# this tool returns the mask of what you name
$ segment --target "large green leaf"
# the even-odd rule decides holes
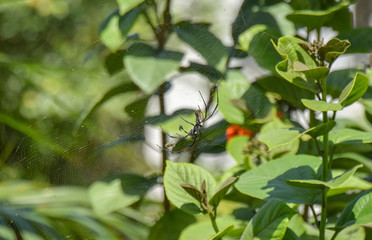
[[[208,64],[220,70],[224,70],[225,65],[227,60],[227,49],[222,43],[214,34],[210,32],[205,24],[194,24],[188,21],[184,21],[176,24],[173,29],[177,33],[178,37],[191,46],[201,54],[206,60]]]
[[[331,189],[339,188],[343,183],[353,176],[357,169],[361,168],[364,165],[360,164],[338,176],[326,182],[319,180],[315,179],[305,180],[288,180],[287,183],[293,186],[295,186],[307,188],[318,188],[320,189],[324,187],[327,187]]]
[[[118,11],[116,11],[106,18],[101,24],[99,31],[100,39],[104,45],[113,51],[117,51],[122,44],[127,38],[127,35],[140,14],[142,10],[142,4],[138,6],[127,12],[121,16]]]
[[[240,71],[234,70],[230,70],[227,74],[226,81],[221,81],[219,88],[219,99],[220,97],[219,105],[219,109],[220,113],[224,116],[224,118],[227,122],[242,125],[245,123],[247,115],[249,115],[248,109],[243,109],[236,103],[241,101],[240,99],[249,87],[250,85],[249,81],[246,78]]]
[[[89,189],[89,193],[92,206],[97,215],[103,216],[117,210],[121,209],[130,205],[139,200],[141,198],[137,195],[127,195],[123,193],[120,180],[118,179],[108,183],[104,182],[95,182]]]
[[[165,215],[160,218],[151,229],[149,235],[148,240],[160,240],[179,239],[180,234],[187,226],[196,222],[196,218],[192,215],[188,214],[180,210],[176,209],[170,212],[166,212]]]
[[[334,30],[339,31],[351,29],[352,25],[352,20],[350,11],[348,9],[349,3],[347,0],[346,2],[342,2],[337,5],[326,10],[302,10],[296,11],[292,14],[288,15],[287,18],[296,24],[306,26],[308,31],[315,29],[320,29],[321,27],[328,26],[333,28]],[[339,21],[335,21],[336,18]]]
[[[264,143],[268,146],[269,150],[272,150],[276,148],[290,143],[298,139],[304,134],[304,130],[302,128],[298,128],[292,127],[294,128],[284,128],[278,129],[264,133],[259,135],[258,140]]]
[[[340,95],[343,89],[353,80],[355,76],[358,71],[357,69],[344,69],[340,70],[335,70],[328,74],[327,79],[327,94],[329,94],[334,98],[339,98]],[[305,98],[309,99],[310,98],[304,97]]]
[[[349,31],[341,32],[337,37],[340,39],[347,39],[350,41],[351,45],[346,52],[351,53],[368,53],[372,51],[372,45],[369,43],[372,42],[372,28],[368,27],[369,28],[358,28],[350,29]]]
[[[300,62],[305,65],[310,69],[314,69],[318,67],[317,66],[313,59],[309,55],[298,43],[304,41],[294,37],[286,37],[281,37],[278,41],[278,45],[273,44],[278,52],[284,60],[278,63],[275,68],[279,75],[291,83],[301,88],[309,90],[314,93],[317,93],[319,90],[317,85],[315,79],[306,76],[306,74],[295,70],[294,62]]]
[[[331,141],[334,145],[338,144],[357,143],[372,143],[372,134],[368,132],[352,129],[345,128],[341,129],[334,129],[336,130],[330,132],[329,135],[329,141]]]
[[[292,156],[280,158],[263,164],[256,168],[252,169],[241,175],[235,186],[242,193],[261,199],[269,200],[272,199],[278,199],[288,203],[311,204],[315,203],[319,201],[320,191],[313,189],[307,189],[290,186],[286,182],[287,180],[302,179],[317,179],[317,173],[321,164],[321,159],[313,156],[305,155],[298,155],[296,156]]]
[[[346,227],[356,224],[368,224],[372,223],[372,190],[370,190],[360,194],[360,195],[347,205],[347,206],[344,210],[341,215],[338,219],[335,227],[338,231]]]
[[[284,237],[287,227],[288,223],[290,219],[295,213],[295,211],[289,207],[283,202],[279,200],[270,200],[263,206],[248,224],[240,240],[249,240],[253,239],[262,240],[271,239],[280,240]]]
[[[306,99],[302,99],[301,102],[308,108],[315,111],[320,111],[324,112],[329,111],[338,111],[343,109],[343,107],[341,104],[337,103],[330,103],[325,101],[319,100]]]
[[[340,185],[338,187],[331,189],[327,192],[327,196],[332,196],[341,194],[346,193],[351,190],[354,191],[359,190],[363,191],[364,190],[368,190],[372,188],[372,183],[369,182],[363,179],[362,179],[356,175],[353,175]],[[351,172],[344,172],[344,170],[339,170],[335,169],[337,170],[332,170],[332,175],[335,178],[344,174],[348,174]]]
[[[275,118],[275,119],[271,121],[266,124],[261,128],[260,133],[258,140],[263,142],[269,147],[271,156],[280,155],[286,152],[290,154],[296,154],[299,148],[299,144],[300,142],[298,133],[305,131],[296,128],[289,122],[283,121],[279,118]],[[290,136],[281,135],[282,129],[290,129]],[[269,137],[272,133],[273,134],[278,137],[274,138]]]
[[[177,68],[178,68],[183,55],[182,53],[170,51],[158,51],[154,49],[150,46],[142,43],[135,43],[129,47],[128,51],[124,59],[124,64],[129,75],[134,82],[143,90],[148,93],[152,92],[168,79],[165,79],[171,75],[171,74],[176,72]]]
[[[164,185],[167,197],[176,207],[189,213],[194,214],[202,213],[204,210],[200,207],[200,203],[180,186],[185,183],[192,185],[200,189],[202,185],[203,181],[206,181],[206,190],[208,199],[211,199],[214,194],[217,190],[216,183],[212,175],[206,170],[200,167],[193,164],[185,163],[175,163],[168,161],[167,162],[166,168],[164,176]]]
[[[367,76],[361,73],[357,73],[353,80],[347,85],[341,93],[339,100],[339,103],[344,107],[348,106],[357,101],[364,95],[368,88],[369,80]]]
[[[269,131],[265,128],[261,133],[257,139],[261,141],[267,145],[270,150],[283,146],[297,140],[304,135],[307,134],[315,138],[328,132],[335,126],[335,121],[331,121],[312,128],[305,131],[305,130],[301,128],[295,127],[288,128],[288,127],[276,129]],[[273,123],[268,123],[271,125]]]

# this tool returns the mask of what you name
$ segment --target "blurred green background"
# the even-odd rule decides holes
[[[77,122],[82,112],[101,97],[103,93],[123,80],[123,75],[111,77],[104,68],[104,57],[107,53],[101,47],[98,34],[99,24],[117,7],[116,1],[84,0],[63,0],[5,1],[1,0],[0,5],[0,173],[1,180],[22,179],[31,179],[49,182],[53,184],[79,184],[86,185],[110,173],[121,172],[142,172],[146,171],[138,145],[114,147],[108,151],[102,151],[99,147],[131,131],[137,130],[124,121],[126,117],[124,111],[116,111],[123,108],[125,99],[116,98],[79,126]]]
[[[125,106],[142,96],[140,92],[129,92],[123,96],[118,95],[101,105],[86,120],[82,120],[93,106],[112,88],[130,80],[124,71],[111,76],[107,69],[115,68],[106,58],[111,52],[103,46],[99,38],[99,26],[117,7],[117,1],[81,0],[0,0],[0,176],[0,180],[26,179],[61,185],[87,185],[110,174],[130,172],[142,175],[157,171],[146,163],[142,150],[143,125],[129,117],[124,110]],[[228,31],[241,3],[237,1],[227,3],[211,1],[194,1],[186,2],[176,1],[173,8],[174,20],[191,19],[199,21],[209,21],[214,18],[213,31],[223,39],[229,35]],[[139,32],[144,39],[152,39],[151,31],[146,24],[137,24],[133,32]],[[138,141],[126,140],[126,136],[132,139],[137,137]],[[229,9],[221,7],[221,4],[228,5]],[[130,144],[118,144],[121,140]]]

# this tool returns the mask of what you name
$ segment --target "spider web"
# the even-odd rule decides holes
[[[133,120],[123,111],[123,107],[139,97],[135,92],[116,96],[105,103],[85,121],[81,125],[77,124],[82,112],[99,101],[105,93],[122,82],[127,77],[123,72],[111,78],[102,67],[101,55],[97,55],[99,51],[89,55],[90,50],[97,48],[100,40],[96,39],[92,44],[77,54],[87,56],[91,59],[85,63],[83,58],[65,64],[68,70],[41,66],[28,65],[18,66],[15,72],[32,82],[33,89],[26,90],[24,95],[13,98],[22,101],[21,115],[34,119],[28,123],[15,119],[0,119],[21,130],[16,136],[14,130],[0,131],[0,137],[9,140],[0,153],[3,180],[20,179],[28,179],[60,185],[76,185],[89,186],[92,182],[117,173],[129,172],[148,175],[161,170],[161,150],[156,146],[161,144],[159,123],[167,122],[166,116],[160,116],[157,124],[146,124],[144,128],[139,120]],[[195,123],[194,112],[200,107],[204,113],[204,105],[198,91],[207,99],[211,83],[200,74],[193,73],[181,75],[171,80],[172,88],[165,94],[166,114],[170,115],[181,109],[190,109],[190,114],[184,116],[188,121]],[[230,67],[240,67],[248,81],[252,81],[268,73],[258,65],[272,45],[270,40],[277,41],[277,37],[265,31],[258,33],[257,40],[252,42],[249,48],[249,58],[231,60]],[[223,29],[218,34],[226,46],[232,46],[232,40],[226,37],[236,14],[240,1],[225,1],[221,1],[224,6],[219,8],[214,14],[220,18],[212,27]],[[195,14],[195,5],[200,3],[196,1],[183,1],[181,7],[175,9],[175,14],[196,22],[209,21],[212,14],[204,9],[219,5],[213,0],[203,1],[204,8],[200,8]],[[234,164],[226,152],[221,154],[205,154],[199,156],[198,164],[215,173],[219,173]],[[156,116],[160,113],[158,99],[156,95],[150,99],[147,108],[146,117]],[[185,45],[188,56],[183,64],[187,65],[190,60],[205,64],[198,53]],[[206,123],[204,131],[224,119],[218,110]],[[208,141],[199,141],[195,146],[196,150],[217,145],[223,148],[223,143]],[[191,149],[180,154],[169,154],[170,159],[177,161],[187,160],[191,153]],[[174,126],[182,125],[187,132],[193,127],[177,116],[172,119]],[[23,83],[12,79],[7,86],[10,90],[19,88]],[[148,195],[155,200],[159,200],[158,192],[153,191]],[[9,131],[12,133],[13,139],[7,139]],[[185,13],[185,3],[191,11]],[[208,133],[203,133],[204,137],[208,138]],[[133,185],[132,188],[142,187]],[[50,60],[54,57],[51,53]]]

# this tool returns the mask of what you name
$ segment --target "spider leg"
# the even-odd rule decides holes
[[[199,90],[199,93],[201,97],[205,108],[205,112],[204,117],[201,118],[204,119],[207,117],[207,105],[203,96]],[[200,110],[200,107],[199,108]],[[204,120],[203,121],[204,123]]]
[[[157,145],[160,149],[165,151],[168,152],[175,152],[171,150],[170,150],[160,146],[160,145],[157,144]]]
[[[190,124],[195,127],[196,126],[192,123],[186,120],[182,117],[180,117],[181,119],[185,121],[185,122]]]
[[[163,133],[165,133],[168,137],[173,138],[182,139],[188,137],[188,135],[184,136],[182,136],[178,134],[177,135],[179,136],[173,136],[168,133],[160,126],[160,128],[161,128]]]
[[[194,138],[191,144],[184,148],[184,149],[178,151],[174,151],[172,152],[179,153],[184,152],[185,151],[192,147],[193,147],[197,140],[198,140],[199,136],[198,136]]]
[[[216,90],[217,98],[216,106],[215,107],[209,116],[204,119],[203,122],[207,121],[207,120],[213,116],[219,105],[219,99],[218,90]]]
[[[184,133],[188,134],[188,132],[184,130],[182,126],[180,124],[179,129],[179,130],[184,132]]]

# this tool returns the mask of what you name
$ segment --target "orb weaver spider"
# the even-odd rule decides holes
[[[192,143],[183,149],[178,151],[173,151],[165,148],[158,145],[157,146],[163,150],[170,152],[176,153],[183,152],[194,146],[194,145],[199,138],[202,134],[202,129],[204,125],[204,123],[212,117],[216,111],[218,107],[219,103],[219,100],[217,86],[216,84],[211,90],[212,96],[215,91],[217,95],[217,100],[215,108],[213,110],[209,116],[208,115],[208,108],[204,98],[200,91],[199,92],[200,95],[202,99],[205,109],[205,113],[201,112],[200,106],[198,106],[198,110],[194,112],[195,116],[195,123],[193,123],[181,117],[182,120],[187,123],[193,126],[193,127],[188,133],[180,124],[179,129],[179,130],[185,133],[187,135],[183,135],[177,134],[177,136],[173,136],[168,133],[160,126],[162,130],[168,137],[178,139],[185,139],[189,137],[193,138],[192,139]],[[175,143],[172,141],[168,142],[170,143],[165,144],[165,147],[174,147]]]

